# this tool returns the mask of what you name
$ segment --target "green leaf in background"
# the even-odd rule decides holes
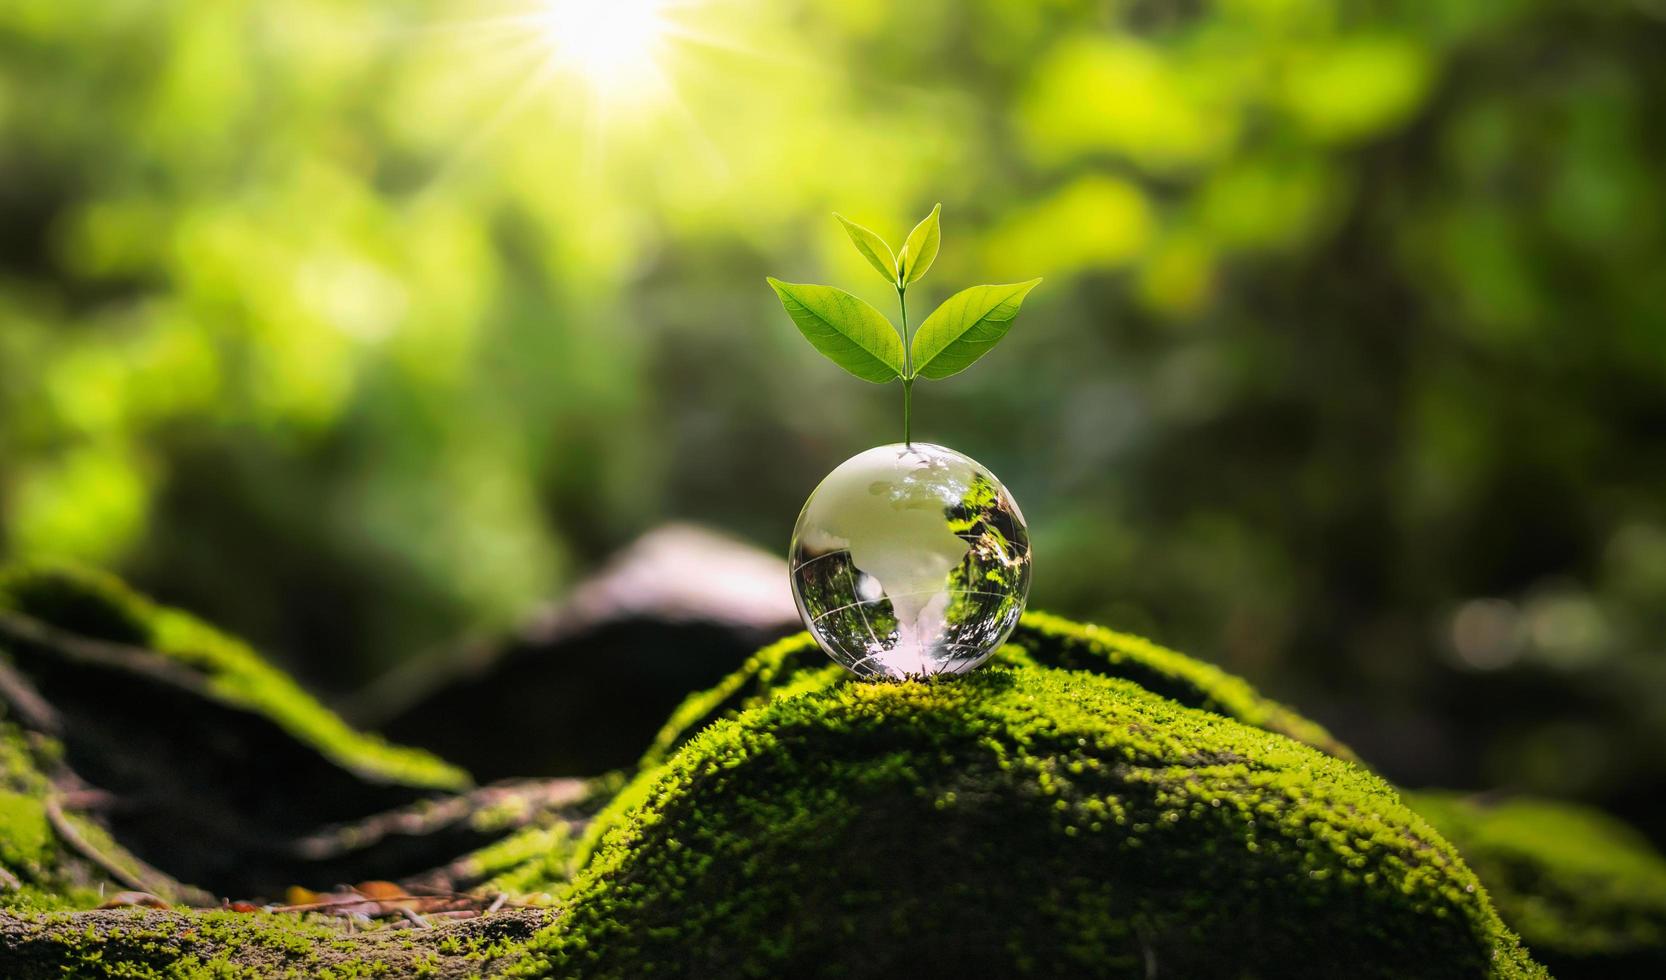
[[[803,334],[817,350],[856,377],[869,382],[884,383],[901,377],[904,355],[901,340],[889,320],[869,303],[843,290],[823,285],[785,283],[772,277],[767,280]]]
[[[1021,283],[970,287],[949,298],[927,317],[913,340],[912,355],[915,375],[933,380],[945,378],[964,370],[994,346],[1007,332],[1025,297],[1042,280],[1038,278]]]
[[[898,270],[896,260],[890,247],[879,235],[866,227],[849,220],[835,212],[834,216],[842,223],[855,247],[888,282],[894,285],[898,280]]]
[[[900,270],[898,281],[899,286],[905,286],[923,277],[934,262],[939,250],[940,242],[939,214],[942,204],[937,204],[929,215],[915,226],[908,236],[898,259]]]

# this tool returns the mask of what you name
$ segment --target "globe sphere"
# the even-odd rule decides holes
[[[797,521],[788,557],[792,591],[804,624],[829,657],[863,677],[918,677],[966,672],[985,661],[1015,628],[1027,600],[1031,574],[1031,554],[1026,523],[1013,497],[991,472],[971,458],[943,446],[918,442],[881,446],[856,455],[833,470],[812,493]]]

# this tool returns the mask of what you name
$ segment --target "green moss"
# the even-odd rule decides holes
[[[57,894],[62,883],[57,880],[58,853],[43,803],[34,797],[14,792],[0,792],[0,869],[4,869],[3,885],[0,889],[0,907],[13,910],[61,907],[68,903],[68,898]]]
[[[906,975],[1142,975],[1511,977],[1542,975],[1496,916],[1472,874],[1447,843],[1366,770],[1276,734],[1162,698],[1126,680],[1022,664],[929,683],[837,683],[774,698],[709,726],[632,784],[597,821],[562,921],[538,937],[521,976]]]
[[[122,644],[144,645],[151,641],[153,607],[116,578],[89,570],[36,563],[13,566],[0,570],[0,608],[13,609],[80,635]]]
[[[428,788],[455,790],[469,785],[467,774],[425,752],[391,744],[350,727],[244,643],[222,633],[186,613],[155,604],[112,577],[97,572],[45,565],[26,565],[0,571],[0,609],[11,609],[77,635],[152,649],[203,674],[214,691],[233,704],[259,711],[339,764],[371,780]]]
[[[1546,800],[1521,798],[1490,802],[1449,793],[1423,792],[1407,795],[1413,807],[1455,844],[1485,885],[1504,920],[1517,930],[1534,954],[1561,977],[1666,976],[1666,859],[1632,828],[1589,808]]]
[[[0,863],[12,868],[39,864],[51,840],[51,829],[42,803],[33,797],[11,792],[0,792]]]
[[[993,666],[1034,664],[1126,679],[1187,706],[1210,711],[1262,729],[1283,734],[1342,758],[1355,759],[1353,752],[1318,725],[1281,704],[1261,696],[1248,683],[1217,668],[1138,637],[1037,612],[1027,612],[1006,645],[990,660]],[[711,722],[765,702],[780,693],[790,694],[857,682],[848,672],[829,661],[806,632],[766,647],[714,688],[692,695],[676,710],[656,738],[643,760],[644,766],[662,763],[676,747]]]
[[[551,919],[551,913],[533,910],[502,912],[463,922],[436,921],[427,930],[381,926],[350,931],[342,920],[316,916],[218,911],[181,912],[140,909],[119,909],[71,914],[47,914],[24,919],[0,918],[0,974],[11,980],[70,976],[87,979],[164,980],[341,980],[419,976],[451,978],[497,974],[506,960],[517,956],[524,940]]]
[[[1284,735],[1338,757],[1358,761],[1353,752],[1322,727],[1284,705],[1262,696],[1247,682],[1212,665],[1158,645],[1140,637],[1089,624],[1079,624],[1043,612],[1026,613],[1010,642],[1023,650],[1030,662],[1050,667],[1084,671],[1133,681],[1148,691],[1192,707],[1229,717],[1242,723]]]

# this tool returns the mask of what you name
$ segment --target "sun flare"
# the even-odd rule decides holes
[[[689,77],[710,81],[715,70],[734,63],[728,59],[757,57],[734,34],[731,26],[713,26],[709,14],[721,0],[468,0],[472,4],[495,4],[497,11],[469,16],[435,27],[435,34],[465,45],[474,66],[498,87],[471,134],[452,153],[453,166],[475,154],[524,119],[560,132],[582,171],[599,173],[609,154],[640,139],[664,148],[668,140],[681,140],[690,154],[720,173],[726,165],[680,88]]]
[[[612,96],[634,94],[655,81],[659,74],[659,62],[670,26],[665,16],[667,0],[547,0],[539,16],[540,27],[551,48],[555,68],[573,74],[600,93]]]

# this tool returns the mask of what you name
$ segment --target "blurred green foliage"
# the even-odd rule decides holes
[[[153,591],[283,651],[312,682],[343,689],[464,634],[503,627],[632,535],[670,515],[702,519],[779,548],[804,497],[832,465],[897,431],[895,392],[847,383],[793,337],[762,277],[867,282],[831,210],[892,236],[937,199],[950,217],[938,283],[1048,278],[999,360],[980,365],[918,407],[915,434],[969,452],[1001,474],[1027,510],[1039,558],[1034,603],[1141,632],[1210,657],[1305,707],[1399,780],[1507,786],[1599,799],[1648,817],[1665,781],[1666,591],[1666,57],[1666,6],[1655,0],[1073,2],[1069,0],[714,0],[677,7],[661,60],[671,97],[612,105],[549,71],[538,32],[500,19],[526,3],[186,0],[9,0],[0,12],[0,541],[13,556],[75,558],[118,568]]]

